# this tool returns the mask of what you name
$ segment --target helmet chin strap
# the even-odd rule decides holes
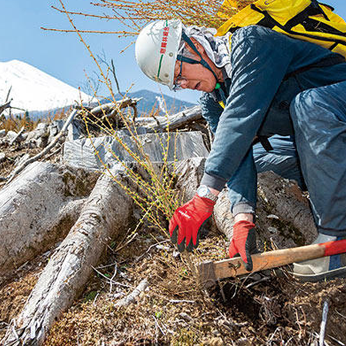
[[[196,60],[180,55],[177,56],[177,60],[191,64],[200,64],[206,68],[210,71],[211,71],[216,80],[215,90],[216,88],[216,90],[220,88],[221,87],[217,77],[215,73],[207,62],[207,61],[203,59],[202,55],[201,55],[192,41],[183,31],[182,33],[182,38],[192,49],[200,58],[201,59],[200,61]]]

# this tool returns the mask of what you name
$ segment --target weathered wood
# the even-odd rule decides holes
[[[0,105],[0,116],[6,109],[11,108],[11,102],[12,100],[9,101],[4,103],[5,104]]]
[[[30,158],[17,167],[11,173],[8,179],[8,183],[12,181],[15,176],[31,163],[32,163],[38,160],[48,153],[58,142],[60,138],[64,135],[68,127],[73,120],[77,113],[77,110],[73,110],[69,116],[60,132],[59,132],[48,146],[38,154],[33,157]]]
[[[135,123],[137,127],[146,128],[147,133],[154,132],[163,132],[167,130],[169,123],[169,131],[173,131],[186,126],[194,122],[202,120],[202,114],[200,106],[195,106],[185,110],[172,115],[167,116],[158,116],[154,118],[145,118],[143,117],[137,118]]]
[[[89,194],[96,179],[91,177],[81,170],[73,170],[65,167],[42,162],[37,162],[30,165],[11,183],[0,190],[0,275],[2,275],[50,248],[57,240],[65,236],[76,220],[81,207],[80,203],[76,202]]]
[[[257,213],[262,232],[267,239],[272,238],[276,240],[280,245],[280,247],[289,247],[300,246],[312,243],[318,235],[309,204],[308,198],[304,196],[296,183],[282,178],[273,172],[259,173],[258,180],[258,207],[260,211]],[[276,235],[268,231],[269,226],[274,226],[277,230]],[[268,214],[273,214],[277,216],[277,220],[273,219],[271,220],[267,218]]]
[[[118,301],[115,305],[115,307],[124,307],[129,305],[134,302],[135,302],[136,298],[140,295],[141,292],[145,291],[149,284],[147,278],[143,279],[135,289],[127,296]]]
[[[129,98],[127,97],[123,99],[116,102],[116,103],[112,102],[97,106],[89,111],[91,115],[97,116],[101,115],[103,116],[107,116],[111,117],[115,115],[119,109],[122,109],[127,107],[131,107],[135,108],[137,104],[141,99],[142,98]]]
[[[130,136],[119,131],[117,140],[111,136],[91,138],[65,142],[63,158],[64,162],[70,166],[93,170],[99,170],[103,168],[105,163],[109,167],[120,161],[135,162],[134,156],[136,155],[138,159],[144,161],[148,159],[152,162],[159,162],[181,160],[191,157],[206,156],[208,153],[203,141],[201,132],[184,132],[172,134],[163,133],[138,135],[136,141]],[[98,154],[96,157],[95,150]],[[146,158],[142,154],[145,153]]]
[[[16,142],[20,140],[20,138],[24,132],[25,131],[25,127],[23,126],[14,138],[10,141],[9,145],[11,146]]]
[[[92,271],[92,266],[96,265],[107,243],[115,234],[126,231],[126,227],[131,213],[131,201],[122,188],[107,176],[102,176],[97,182],[95,187],[83,208],[79,218],[66,238],[52,256],[37,283],[21,313],[9,329],[3,343],[5,345],[41,345],[49,329],[62,312],[69,308],[75,298],[84,287]],[[125,184],[126,184],[122,168],[118,166],[113,171],[115,176]]]

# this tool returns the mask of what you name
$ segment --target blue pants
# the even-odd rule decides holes
[[[269,171],[271,171],[287,179],[291,179],[297,182],[301,189],[305,190],[306,188],[301,172],[297,150],[295,146],[293,138],[289,136],[283,136],[275,135],[269,138],[269,141],[273,149],[268,153],[259,142],[253,146],[253,156],[256,169],[258,173]],[[229,188],[229,197],[231,204],[231,212],[236,213],[240,212],[247,213],[253,213],[256,208],[247,202],[247,197],[241,192],[242,190],[241,185],[239,189],[238,184],[244,184],[243,180],[231,179],[227,184]]]
[[[293,139],[289,136],[283,136],[273,135],[269,140],[273,150],[269,152],[266,151],[260,143],[253,146],[253,154],[257,171],[259,173],[268,171],[272,171],[286,179],[295,180],[301,189],[305,191],[306,187],[301,172],[297,151]]]
[[[335,84],[304,91],[297,95],[291,104],[290,110],[295,132],[295,140],[299,156],[302,173],[309,192],[313,212],[316,224],[320,233],[336,236],[346,236],[346,230],[346,81]]]

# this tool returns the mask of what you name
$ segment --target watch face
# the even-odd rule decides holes
[[[207,186],[200,186],[198,189],[198,195],[201,197],[205,197],[207,194],[208,196],[209,190]]]

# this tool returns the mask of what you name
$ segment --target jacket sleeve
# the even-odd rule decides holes
[[[239,213],[255,213],[257,176],[252,174],[254,162],[253,162],[252,147],[249,152],[232,178],[227,182],[229,198],[231,205],[231,212],[235,215]],[[203,118],[208,122],[212,132],[215,134],[218,126],[219,119],[223,111],[223,109],[213,98],[209,93],[203,93],[200,99],[201,110]]]
[[[230,203],[231,203],[231,211],[234,216],[240,213],[249,213],[254,214],[255,212],[257,197],[257,173],[254,161],[253,152],[252,147],[248,152],[245,157],[242,161],[239,167],[227,183]]]
[[[232,38],[231,62],[232,66],[232,81],[229,96],[224,110],[220,118],[212,148],[206,163],[205,172],[201,183],[220,191],[235,173],[249,151],[253,140],[261,125],[291,61],[290,47],[285,47],[287,40],[280,40],[280,35],[270,35],[270,29],[254,26],[249,26],[236,31]],[[252,171],[246,175],[256,175],[253,164],[247,168]]]

